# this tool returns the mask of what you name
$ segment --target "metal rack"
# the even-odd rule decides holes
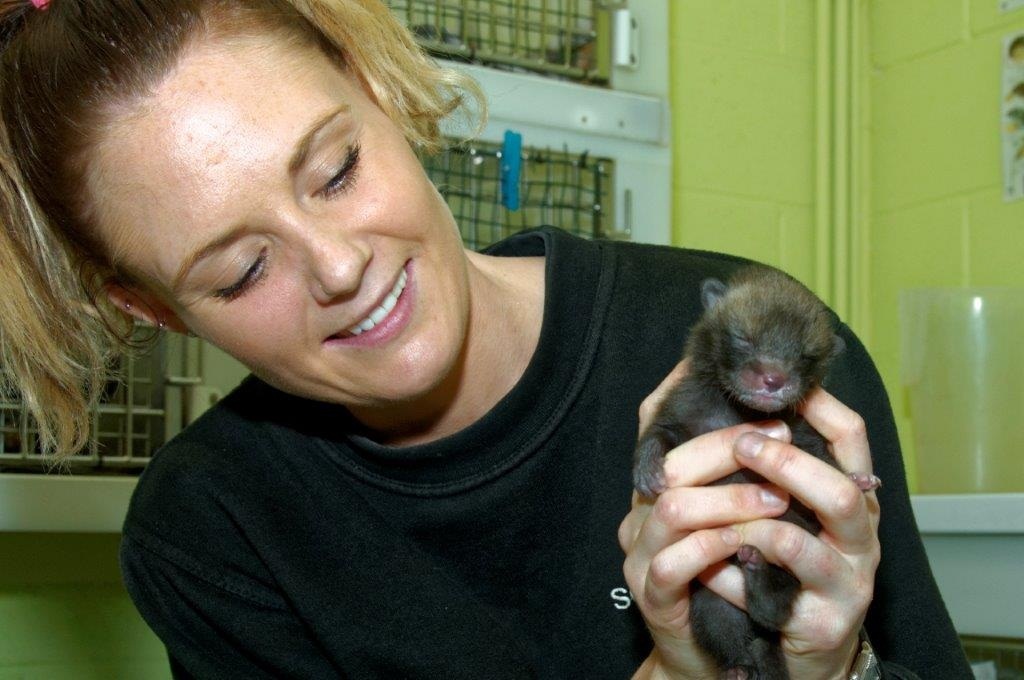
[[[435,55],[472,61],[493,66],[521,69],[574,80],[607,83],[610,70],[610,23],[605,6],[609,3],[599,0],[386,0],[389,7],[412,32],[423,47]]]
[[[472,249],[480,249],[523,229],[549,224],[588,238],[607,237],[608,215],[613,215],[612,192],[615,164],[612,159],[592,156],[587,153],[527,147],[522,150],[518,175],[519,205],[517,209],[508,208],[502,199],[501,184],[508,165],[504,163],[502,145],[484,142],[473,142],[451,146],[438,155],[421,158],[429,176],[448,203],[460,228],[465,244]]]
[[[60,465],[74,470],[121,471],[127,472],[140,470],[163,443],[180,429],[187,415],[181,387],[201,383],[200,348],[198,340],[163,334],[147,352],[121,356],[112,373],[120,378],[110,380],[98,406],[93,409],[90,434],[87,445],[74,455],[60,461]],[[40,453],[38,430],[21,401],[0,402],[0,471],[19,470],[48,470],[57,463],[57,458]]]

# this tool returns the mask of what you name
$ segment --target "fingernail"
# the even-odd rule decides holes
[[[764,446],[765,440],[764,435],[752,432],[748,432],[738,437],[734,444],[734,448],[739,455],[750,458],[756,457]]]
[[[779,440],[785,440],[789,438],[789,429],[783,421],[775,420],[777,421],[767,421],[756,426],[758,432],[768,437]]]
[[[773,507],[778,507],[783,505],[786,503],[786,499],[770,487],[763,487],[760,492],[762,502],[766,505]]]
[[[721,540],[728,545],[738,545],[741,540],[739,533],[735,530],[731,528],[725,528],[720,533]]]

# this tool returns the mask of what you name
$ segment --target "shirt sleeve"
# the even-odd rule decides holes
[[[326,657],[281,596],[264,584],[208,567],[139,532],[122,539],[121,564],[124,582],[138,610],[167,648],[175,678],[257,679],[264,678],[337,678],[341,674]]]
[[[830,374],[825,388],[865,419],[875,473],[884,484],[877,492],[880,508],[879,538],[881,546],[881,560],[876,575],[874,599],[869,609],[865,625],[876,654],[886,670],[885,677],[936,680],[969,680],[973,677],[958,637],[934,580],[913,514],[897,432],[887,394],[877,370],[860,341],[846,326],[840,332],[848,347]]]

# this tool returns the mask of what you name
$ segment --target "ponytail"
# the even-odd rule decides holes
[[[22,401],[37,424],[41,451],[63,458],[81,449],[88,440],[91,408],[96,403],[107,375],[105,369],[113,349],[112,334],[99,318],[99,310],[85,294],[78,267],[66,244],[57,242],[52,227],[33,200],[10,153],[5,126],[0,126],[0,299],[0,392],[4,401]]]

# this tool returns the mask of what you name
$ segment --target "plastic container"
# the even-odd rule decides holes
[[[902,290],[900,297],[901,339],[901,377],[908,396],[917,466],[918,491],[923,494],[1024,492],[1024,288],[938,289]]]

